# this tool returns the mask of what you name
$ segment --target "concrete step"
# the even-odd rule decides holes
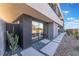
[[[45,44],[46,44],[50,42],[50,40],[46,39],[41,40],[41,42]]]
[[[45,56],[43,54],[39,52],[35,49],[31,47],[26,49],[21,52],[22,56]]]

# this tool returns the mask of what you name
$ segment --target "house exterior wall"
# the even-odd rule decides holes
[[[24,13],[25,14],[30,15],[41,20],[49,22],[54,21],[62,26],[63,26],[63,21],[61,21],[53,10],[48,4],[49,3],[38,3],[40,4],[36,3],[35,4],[33,3],[19,4],[13,3],[15,4],[0,4],[0,19],[1,17],[4,21],[12,23],[10,22],[12,22],[18,18],[18,17]],[[42,7],[41,8],[41,6],[42,6]],[[14,12],[14,10],[15,10],[15,11]],[[18,12],[15,12],[16,11]]]
[[[26,14],[36,18],[42,20],[42,21],[51,22],[51,19],[42,14],[31,7],[23,3],[17,3],[19,4],[15,3],[12,3],[14,4],[10,3],[9,4],[7,3],[3,3],[5,4],[0,4],[0,18],[1,18],[6,22],[11,23],[17,19],[17,18],[23,14]]]
[[[24,49],[32,45],[32,17],[27,15],[22,15],[22,16],[21,20],[22,18],[20,26],[21,24],[23,31],[23,49]]]
[[[44,25],[44,38],[47,34],[48,38],[48,39],[52,39],[56,37],[58,34],[58,25],[63,26],[63,21],[60,20],[53,10],[48,4],[49,3],[38,3],[40,4],[36,3],[34,4],[30,3],[26,3],[28,4],[19,4],[21,5],[13,4],[9,4],[1,5],[0,3],[0,17],[4,19],[6,22],[10,22],[11,23],[17,19],[20,15],[22,15],[22,17],[17,20],[20,20],[20,29],[21,27],[23,31],[22,35],[23,33],[23,47],[24,49],[32,45],[32,19],[33,21],[32,17],[34,17],[40,20],[45,22]],[[0,47],[1,55],[3,55],[5,50],[5,39],[4,35],[5,31],[5,23],[2,21],[0,21],[0,33],[1,31],[0,36]],[[22,14],[24,13],[25,14],[27,15],[23,15]],[[14,10],[15,8],[15,12]],[[31,16],[28,16],[29,15]]]
[[[27,5],[33,8],[41,13],[49,18],[53,21],[54,21],[62,26],[63,26],[63,21],[60,20],[53,10],[48,4],[49,3],[38,3],[40,4],[36,3],[35,4],[31,3],[28,3],[25,5]]]
[[[48,37],[51,41],[53,38],[53,23],[54,22],[48,24]]]
[[[1,20],[3,19],[0,19],[0,20],[0,55],[4,55],[5,49],[5,22]]]
[[[43,36],[44,38],[48,38],[48,23],[44,22],[43,25]]]
[[[53,38],[55,38],[58,34],[58,23],[57,25],[54,21],[53,24]]]

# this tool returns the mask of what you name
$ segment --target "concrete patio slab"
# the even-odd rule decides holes
[[[41,39],[41,42],[46,44],[51,41],[47,39],[43,39],[42,41]]]
[[[61,42],[57,42],[51,41],[50,43],[41,49],[41,51],[49,55],[50,56],[54,55],[55,52],[60,43]],[[61,39],[60,41],[61,41],[64,35],[64,33],[60,34],[56,39],[56,40]],[[55,39],[54,38],[54,40],[55,40]]]
[[[24,50],[21,52],[22,56],[45,56],[43,54],[34,49],[35,48],[29,47],[31,48],[28,48]]]

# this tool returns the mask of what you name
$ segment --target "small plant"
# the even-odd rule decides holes
[[[14,35],[14,31],[13,33],[9,33],[7,30],[7,36],[9,44],[9,47],[13,53],[18,47],[18,42],[19,36],[18,35]]]
[[[70,36],[70,31],[68,30],[66,30],[67,35]]]
[[[79,39],[79,33],[77,29],[75,32],[76,39]]]

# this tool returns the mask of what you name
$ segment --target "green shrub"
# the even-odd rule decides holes
[[[13,33],[9,33],[7,30],[7,36],[9,44],[9,49],[10,47],[11,51],[15,51],[18,47],[18,42],[19,36],[18,35],[14,35],[14,31]]]

